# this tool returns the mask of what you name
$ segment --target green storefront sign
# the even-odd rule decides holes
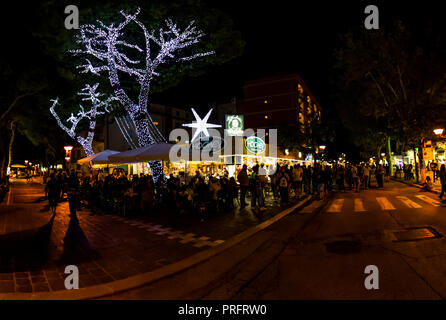
[[[226,116],[225,114],[225,119],[227,134],[230,136],[241,136],[243,135],[244,127],[244,116],[242,115],[231,115],[227,114]]]
[[[252,137],[248,137],[245,142],[246,149],[250,152],[256,154],[260,154],[264,153],[266,149],[266,145],[264,141],[260,138],[259,137],[251,136]]]

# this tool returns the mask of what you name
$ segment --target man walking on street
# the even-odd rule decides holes
[[[69,203],[70,215],[71,218],[76,218],[76,212],[78,199],[79,189],[79,181],[77,176],[75,170],[72,170],[70,175],[68,179],[67,180],[67,189],[68,187],[67,194]]]

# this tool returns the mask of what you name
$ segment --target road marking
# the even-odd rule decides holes
[[[382,210],[396,210],[396,209],[390,202],[386,197],[377,197],[376,199],[380,206]]]
[[[344,203],[344,199],[340,198],[342,199],[335,199],[327,211],[328,212],[341,212]]]
[[[425,195],[416,195],[416,197],[434,206],[438,207],[440,206],[440,202],[437,201]]]
[[[361,198],[355,198],[354,201],[354,212],[365,212],[366,210],[364,209],[363,202]]]
[[[415,202],[404,196],[396,196],[397,200],[398,199],[406,205],[407,207],[412,208],[422,208],[422,206]]]
[[[299,213],[311,213],[318,208],[322,206],[323,202],[322,200],[316,200],[318,201],[313,201],[311,204],[306,206],[306,207],[299,211]]]

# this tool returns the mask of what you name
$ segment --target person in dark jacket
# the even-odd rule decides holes
[[[240,204],[242,208],[246,206],[246,195],[249,185],[249,179],[247,171],[247,166],[245,165],[244,164],[242,169],[239,173],[237,177],[237,179],[240,184]]]
[[[80,183],[79,185],[79,180],[75,171],[73,170],[72,170],[70,175],[67,180],[67,194],[69,203],[70,215],[72,218],[76,218],[77,202],[78,204],[79,189]]]
[[[440,199],[441,201],[446,190],[446,168],[445,164],[442,164],[440,168],[439,175],[440,182],[441,184],[441,188]]]
[[[54,173],[52,173],[50,177],[50,179],[47,183],[45,187],[45,194],[46,192],[48,198],[50,211],[54,214],[56,211],[57,207],[60,197],[62,186],[61,186],[59,181],[56,177]]]

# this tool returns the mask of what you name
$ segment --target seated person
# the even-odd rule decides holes
[[[431,191],[433,188],[433,184],[429,175],[427,178],[426,176],[426,181],[427,182],[423,183],[423,189],[421,190],[427,191]]]

